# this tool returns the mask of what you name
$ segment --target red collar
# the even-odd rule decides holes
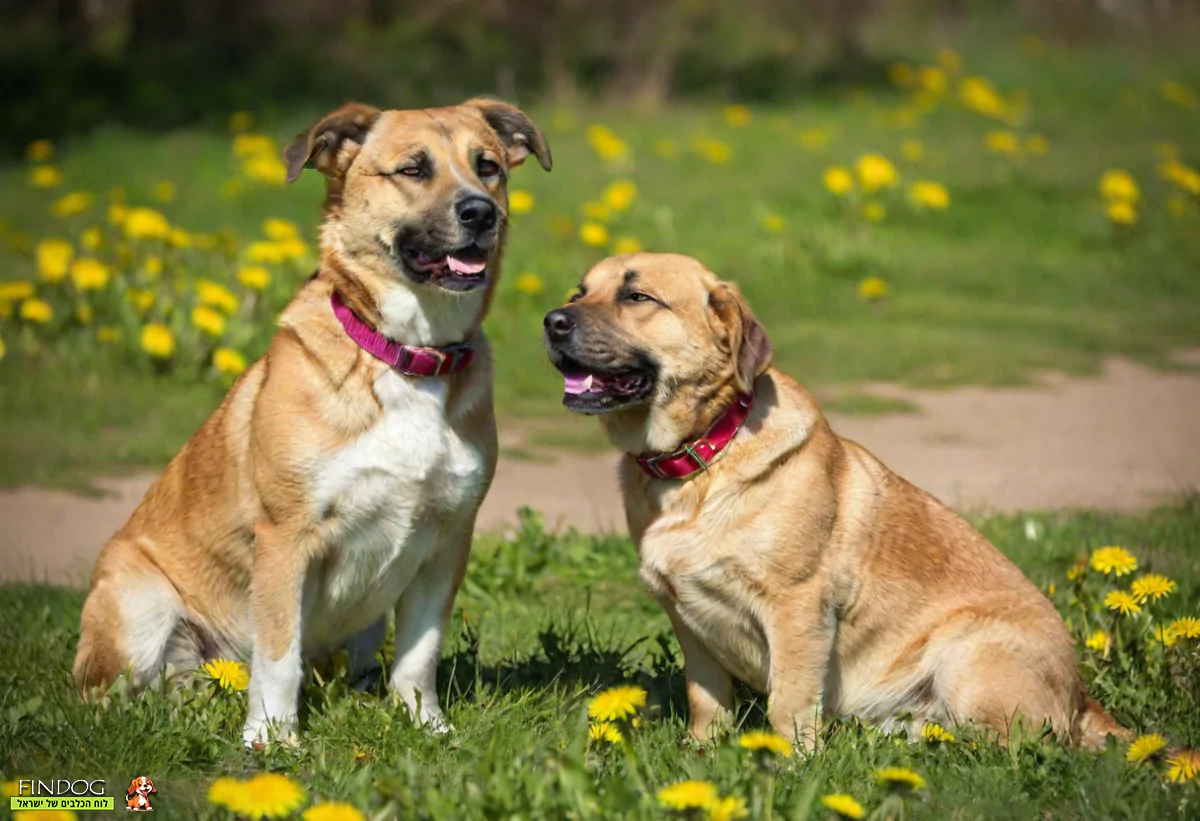
[[[738,394],[735,400],[713,424],[704,435],[669,453],[648,456],[642,455],[633,455],[637,463],[645,473],[654,478],[663,479],[688,479],[707,468],[737,434],[752,409],[754,397],[753,392]]]
[[[334,313],[346,332],[359,347],[405,374],[411,376],[430,377],[443,376],[459,372],[467,368],[473,360],[475,353],[474,349],[465,343],[442,348],[432,347],[406,346],[392,341],[369,327],[343,302],[339,294],[335,290],[330,297]]]

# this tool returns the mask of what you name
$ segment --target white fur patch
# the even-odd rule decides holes
[[[127,641],[126,652],[132,668],[134,683],[139,686],[146,684],[163,666],[166,647],[180,621],[186,617],[186,612],[173,586],[159,573],[139,575],[137,584],[127,585],[119,602],[119,606],[124,635]]]

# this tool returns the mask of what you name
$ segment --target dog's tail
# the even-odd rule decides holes
[[[1101,750],[1107,745],[1107,736],[1111,735],[1122,741],[1128,742],[1133,739],[1134,734],[1115,720],[1096,700],[1085,694],[1082,706],[1076,717],[1073,737],[1077,746],[1082,749]]]

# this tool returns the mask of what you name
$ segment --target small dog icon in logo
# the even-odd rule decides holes
[[[147,776],[139,776],[131,781],[127,791],[126,811],[154,811],[148,795],[158,792],[153,783]]]

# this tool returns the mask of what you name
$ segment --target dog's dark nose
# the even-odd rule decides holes
[[[490,199],[478,196],[472,196],[459,201],[456,206],[457,217],[462,225],[468,229],[477,233],[481,233],[489,230],[495,226],[497,213],[495,203]]]
[[[567,309],[556,309],[548,313],[544,319],[544,328],[548,339],[552,342],[561,342],[566,340],[576,328],[576,321],[572,312]]]

